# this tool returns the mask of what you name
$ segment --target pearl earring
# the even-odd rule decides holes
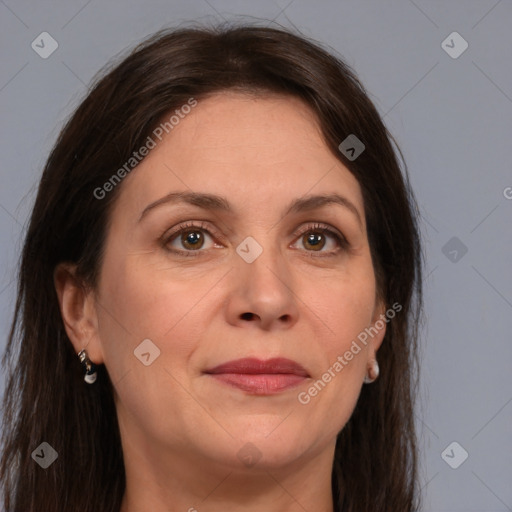
[[[364,378],[364,382],[365,384],[369,384],[375,381],[379,375],[379,367],[378,363],[376,359],[375,359],[371,361],[370,366],[367,373]]]

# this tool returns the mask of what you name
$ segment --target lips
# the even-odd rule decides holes
[[[289,359],[281,358],[275,358],[267,360],[261,360],[254,358],[245,358],[227,362],[205,371],[206,374],[210,375],[219,382],[235,387],[252,394],[265,395],[277,393],[296,386],[301,383],[309,377],[308,372],[298,363]]]

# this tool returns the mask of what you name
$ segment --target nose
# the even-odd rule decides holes
[[[290,264],[278,249],[272,249],[268,243],[259,256],[250,263],[240,257],[235,260],[235,267],[231,273],[232,284],[228,301],[227,313],[229,322],[240,327],[251,327],[267,330],[278,330],[291,328],[297,321],[299,313],[298,298],[292,270]]]

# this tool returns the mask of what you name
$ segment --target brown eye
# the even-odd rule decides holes
[[[325,237],[323,233],[319,232],[311,232],[303,236],[303,241],[304,245],[307,249],[311,249],[315,251],[320,250],[325,246]]]
[[[189,256],[200,255],[210,248],[214,246],[213,237],[210,232],[203,224],[196,225],[192,223],[188,223],[179,227],[163,240],[163,246],[169,251],[181,255]],[[210,239],[210,244],[207,246],[207,239]]]
[[[184,248],[192,250],[196,250],[201,248],[204,244],[204,236],[201,231],[197,230],[187,231],[181,233],[181,242]]]
[[[307,228],[295,234],[295,236],[299,237],[297,243],[301,242],[305,250],[310,253],[318,253],[318,256],[334,256],[339,254],[340,250],[349,248],[349,244],[345,237],[335,229],[331,229],[328,225],[319,224],[315,224],[305,227]]]

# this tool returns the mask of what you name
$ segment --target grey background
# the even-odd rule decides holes
[[[4,349],[15,296],[15,270],[23,234],[44,162],[65,118],[77,105],[92,77],[116,54],[164,26],[176,26],[187,21],[246,20],[253,16],[294,28],[334,49],[355,69],[403,151],[422,212],[421,227],[427,259],[425,278],[427,328],[423,331],[422,394],[416,417],[421,436],[421,475],[426,511],[512,511],[512,396],[510,319],[512,310],[512,222],[512,164],[510,156],[512,129],[512,2],[508,0],[414,0],[368,0],[352,1],[263,0],[259,2],[226,0],[73,1],[0,0],[1,67],[0,72],[1,137],[0,222],[0,350]],[[33,40],[43,31],[49,32],[60,46],[49,58],[43,59],[30,47]],[[455,440],[470,454],[461,466],[453,470],[440,455]],[[470,44],[467,50],[454,60],[440,45],[455,30]],[[461,452],[458,447],[448,454],[456,461]]]

